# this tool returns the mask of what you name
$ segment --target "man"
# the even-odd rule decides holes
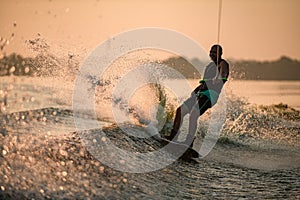
[[[194,90],[189,98],[178,108],[177,108],[173,126],[170,136],[165,137],[169,140],[174,140],[176,141],[179,134],[179,130],[184,116],[189,113],[189,132],[185,142],[185,144],[190,144],[190,147],[192,147],[195,136],[194,137],[197,127],[197,122],[199,117],[208,109],[215,105],[221,92],[223,86],[227,79],[229,75],[229,65],[222,57],[222,53],[223,51],[220,45],[217,44],[212,46],[209,55],[213,62],[212,62],[206,67],[203,78],[200,82],[200,85]]]

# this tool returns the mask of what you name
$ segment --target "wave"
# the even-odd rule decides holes
[[[226,120],[223,126],[220,137],[218,141],[220,144],[231,145],[245,145],[254,144],[263,146],[261,142],[265,142],[265,146],[269,143],[273,143],[299,146],[300,134],[300,111],[294,109],[282,104],[267,106],[255,106],[251,105],[239,98],[234,97],[229,100],[228,98]],[[46,122],[50,124],[66,121],[66,126],[74,127],[73,118],[73,110],[53,107],[49,107],[45,108],[11,113],[6,114],[4,113],[0,114],[2,121],[2,134],[6,133],[4,129],[6,124],[10,124],[12,126],[15,124],[26,124],[30,125],[33,122]],[[160,134],[163,136],[168,135],[173,123],[174,110],[169,110],[167,114],[157,113],[157,119],[164,117],[168,119],[162,119],[161,122]],[[197,138],[202,141],[207,132],[210,119],[210,111],[209,111],[200,117],[197,133]],[[148,123],[140,123],[145,121],[138,120],[136,124],[130,124],[137,126],[146,126]],[[112,120],[105,119],[104,121],[109,124],[113,124]],[[87,117],[88,113],[83,112],[81,117]],[[129,122],[119,123],[120,126],[128,124]],[[98,120],[103,121],[99,117]]]
[[[153,172],[143,173],[129,173],[116,170],[95,157],[89,150],[88,146],[82,141],[82,137],[87,136],[99,135],[104,132],[113,145],[126,152],[145,153],[153,152],[162,148],[161,144],[151,137],[135,137],[137,133],[145,133],[144,127],[134,124],[108,124],[101,128],[82,131],[76,131],[73,122],[73,110],[51,107],[12,113],[1,114],[0,155],[0,171],[1,189],[0,198],[9,199],[32,198],[40,199],[47,198],[60,199],[71,198],[108,198],[125,199],[134,196],[139,199],[166,198],[194,198],[198,199],[211,197],[212,193],[216,192],[219,197],[234,198],[245,196],[256,198],[282,198],[288,196],[294,199],[298,194],[299,180],[298,176],[300,167],[298,151],[258,148],[254,148],[240,138],[240,130],[244,130],[245,137],[256,137],[255,140],[259,140],[262,135],[252,135],[245,130],[255,128],[249,123],[239,124],[240,128],[237,133],[235,127],[250,115],[242,113],[250,113],[255,117],[267,116],[263,120],[273,119],[279,113],[298,112],[284,106],[276,105],[265,108],[250,107],[240,99],[232,99],[229,103],[230,114],[233,118],[226,120],[224,131],[228,135],[221,136],[218,143],[210,154],[198,163],[188,162],[180,160]],[[119,157],[108,152],[103,152],[102,156],[109,160],[116,159],[120,165],[127,165],[142,169],[150,165],[145,158],[145,166],[138,162],[126,162],[131,159],[124,156]],[[297,122],[298,119],[285,115],[285,122]],[[228,194],[228,180],[233,192]],[[261,188],[272,190],[272,193],[267,192]],[[202,119],[199,128],[204,127]],[[241,179],[244,187],[240,189]],[[134,131],[130,136],[128,130]],[[259,129],[263,129],[264,125],[260,125]],[[237,135],[239,140],[233,140]],[[100,137],[101,141],[107,141]],[[235,120],[235,126],[232,125]],[[176,191],[180,188],[180,192]]]

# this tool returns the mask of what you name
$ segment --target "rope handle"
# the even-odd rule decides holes
[[[205,82],[215,80],[213,79],[203,79],[199,81],[200,84],[205,83]],[[222,81],[223,79],[223,82],[227,81],[228,79],[224,77],[225,78],[221,78]]]

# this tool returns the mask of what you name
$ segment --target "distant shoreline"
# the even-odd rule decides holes
[[[236,80],[272,80],[276,81],[280,80],[284,81],[295,80],[300,80],[300,61],[283,56],[277,60],[271,61],[238,60],[228,60],[230,64],[230,77]],[[60,61],[52,55],[38,55],[34,57],[24,57],[13,52],[12,54],[3,56],[0,60],[0,76],[8,76],[12,75],[19,76],[56,76],[62,70],[62,66],[67,65],[72,61],[73,66],[71,68],[67,66],[69,73],[75,73],[79,66],[79,62],[78,61],[70,60],[73,58],[66,58],[63,64]],[[172,57],[163,61],[162,64],[166,65],[176,70],[186,78],[191,79],[200,79],[201,76],[194,66],[185,59],[181,57]],[[194,65],[204,66],[204,64],[196,58],[192,60]],[[166,71],[168,78],[178,78],[173,74]]]

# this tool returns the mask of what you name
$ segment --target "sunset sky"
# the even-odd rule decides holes
[[[217,42],[218,12],[218,6],[219,0],[79,0],[75,1],[71,0],[0,0],[0,37],[10,38],[11,34],[15,34],[14,38],[6,49],[7,53],[13,52],[23,53],[25,48],[25,40],[36,38],[38,33],[50,43],[67,50],[86,49],[91,50],[99,44],[110,37],[124,31],[144,27],[157,27],[171,29],[184,34],[194,39],[208,51],[210,46]],[[283,55],[300,60],[300,0],[223,0],[222,7],[220,42],[224,48],[224,57],[229,58],[241,59],[274,60]]]

